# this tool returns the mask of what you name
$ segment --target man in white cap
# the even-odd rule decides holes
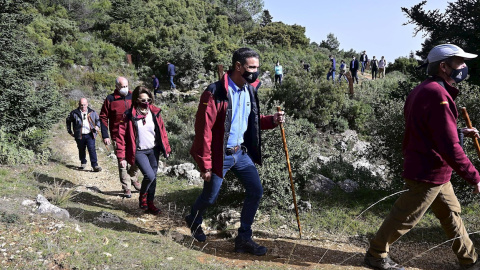
[[[477,55],[467,53],[457,46],[450,44],[444,44],[433,47],[428,56],[428,72],[429,78],[413,89],[407,98],[404,108],[405,128],[405,135],[403,143],[404,167],[403,176],[406,190],[395,202],[391,211],[372,240],[364,260],[366,264],[374,269],[406,269],[392,260],[388,255],[390,245],[415,226],[430,206],[432,211],[439,220],[442,227],[449,239],[453,240],[452,249],[456,255],[463,269],[480,269],[480,263],[477,263],[477,255],[460,216],[461,208],[450,182],[451,174],[453,170],[474,187],[474,193],[480,193],[480,175],[468,158],[461,147],[456,122],[458,114],[454,100],[460,91],[453,85],[467,78],[468,68],[463,60],[477,57]],[[477,129],[462,129],[462,135],[479,137]]]

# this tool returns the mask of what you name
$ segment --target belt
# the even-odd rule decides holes
[[[230,148],[226,148],[225,153],[227,155],[232,155],[239,151],[240,150],[244,148],[244,146],[238,145]]]

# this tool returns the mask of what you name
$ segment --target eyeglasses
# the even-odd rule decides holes
[[[137,100],[140,102],[144,103],[148,102],[149,103],[153,100],[151,98],[143,99],[138,98]]]

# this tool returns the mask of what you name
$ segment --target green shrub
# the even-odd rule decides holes
[[[329,178],[335,182],[343,181],[347,179],[350,179],[358,183],[361,189],[378,190],[383,188],[387,185],[380,176],[376,176],[371,173],[367,168],[361,167],[356,168],[350,163],[343,159],[342,156],[338,156],[331,159],[324,165],[318,170],[318,173],[324,176]]]
[[[289,177],[280,128],[278,127],[274,129],[262,131],[262,156],[263,166],[257,166],[264,191],[263,198],[261,204],[265,207],[273,207],[288,208],[292,202],[292,197]],[[297,192],[305,186],[308,177],[310,173],[310,166],[318,152],[318,148],[316,142],[316,130],[313,124],[304,119],[296,119],[288,117],[285,127],[285,131],[293,178]],[[226,176],[222,188],[226,194],[221,196],[220,204],[225,204],[240,203],[243,199],[243,193],[238,191],[243,189],[241,184],[230,171]]]
[[[297,118],[304,118],[313,123],[318,127],[329,128],[335,128],[335,124],[339,123],[338,118],[343,116],[341,114],[341,109],[345,104],[345,93],[336,86],[324,81],[316,82],[312,76],[302,70],[294,71],[290,76],[286,77],[281,86],[277,87],[271,94],[270,98],[271,102],[278,101],[285,104],[285,111],[289,114]]]

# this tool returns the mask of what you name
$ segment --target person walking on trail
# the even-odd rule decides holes
[[[382,56],[378,63],[378,67],[379,75],[380,78],[384,78],[385,76],[385,71],[387,62],[386,61],[384,57],[385,56]]]
[[[216,201],[224,177],[227,171],[233,171],[245,188],[246,195],[241,214],[238,235],[235,239],[235,252],[244,253],[249,253],[260,256],[266,254],[267,248],[256,243],[252,238],[252,226],[263,192],[262,186],[259,175],[254,163],[262,164],[261,151],[260,129],[272,129],[284,121],[284,112],[278,112],[273,115],[264,116],[260,114],[257,93],[260,82],[257,78],[259,73],[259,54],[250,48],[240,48],[233,53],[232,62],[232,69],[227,72],[220,81],[210,84],[201,96],[195,123],[195,137],[190,152],[199,167],[204,183],[203,190],[192,207],[189,215],[185,217],[186,222],[191,231],[193,237],[200,242],[206,241],[206,237],[201,226],[205,210]]]
[[[175,71],[175,67],[172,63],[168,62],[167,63],[167,75],[169,78],[170,85],[170,89],[175,89],[176,87],[173,81],[175,75],[176,75]]]
[[[454,85],[467,78],[468,68],[463,60],[477,57],[477,55],[464,52],[460,47],[452,44],[443,44],[435,47],[428,53],[428,67],[427,71],[430,77],[413,89],[407,98],[404,107],[405,129],[405,136],[403,141],[404,169],[403,174],[406,190],[395,202],[391,211],[371,241],[364,260],[367,265],[375,269],[405,269],[400,265],[394,262],[388,255],[390,245],[415,226],[429,207],[438,219],[448,238],[453,240],[452,249],[463,269],[480,269],[477,253],[460,217],[461,207],[450,181],[452,170],[473,186],[473,193],[480,193],[480,175],[466,155],[459,142],[459,134],[472,137],[479,137],[477,129],[466,129],[457,130],[456,122],[458,114],[454,100],[460,91]]]
[[[363,52],[360,57],[361,67],[361,74],[363,75],[365,70],[367,67],[368,61],[369,61],[368,57],[365,50],[364,52],[363,50]]]
[[[157,97],[157,93],[162,94],[162,91],[160,90],[160,86],[158,78],[154,75],[152,75],[152,84],[154,92],[155,98]]]
[[[128,81],[125,77],[116,77],[115,88],[113,93],[108,95],[104,101],[100,114],[101,126],[101,131],[104,144],[108,146],[113,143],[115,149],[117,146],[116,140],[118,137],[118,128],[123,118],[124,112],[131,107],[132,101],[132,94],[129,90]],[[124,197],[129,198],[132,196],[131,189],[132,184],[136,190],[140,190],[141,184],[137,181],[138,167],[134,164],[129,167],[122,167],[120,163],[118,163],[119,175],[121,185],[124,192]]]
[[[274,69],[275,69],[275,84],[279,83],[279,85],[282,85],[283,71],[283,69],[278,60],[277,62]]]
[[[141,86],[137,86],[132,94],[132,107],[125,112],[123,120],[119,126],[116,154],[119,162],[122,168],[126,168],[128,164],[137,166],[144,176],[141,186],[139,198],[139,208],[146,210],[146,212],[157,216],[162,211],[154,205],[154,199],[156,187],[156,177],[160,153],[167,159],[171,151],[166,130],[161,114],[161,109],[153,105],[153,97],[151,92],[148,88]]]
[[[67,132],[73,137],[74,137],[79,151],[79,157],[81,164],[80,168],[85,169],[87,164],[86,155],[86,149],[88,149],[91,165],[94,172],[98,172],[103,169],[98,165],[95,144],[95,139],[99,131],[100,121],[98,114],[92,109],[88,107],[88,102],[86,98],[81,98],[79,101],[79,107],[71,112],[66,119]],[[73,125],[73,131],[71,130]]]
[[[338,82],[342,83],[341,82],[341,78],[343,77],[348,84],[348,80],[345,74],[347,70],[347,66],[344,60],[341,60],[340,71],[338,79]]]
[[[331,76],[332,78],[333,83],[335,83],[335,79],[336,63],[335,58],[331,55],[329,55],[329,58],[331,62],[331,65],[327,74],[327,78],[328,82]]]
[[[372,58],[370,65],[372,74],[372,80],[375,80],[377,78],[377,74],[379,65],[378,61],[375,56],[373,56],[373,60]]]
[[[352,77],[352,80],[356,80],[357,85],[358,83],[358,77],[357,72],[359,67],[359,63],[358,60],[355,59],[355,56],[352,56],[352,60],[350,61],[350,65],[349,69],[351,73]]]
[[[301,64],[303,68],[306,72],[310,72],[310,64],[306,63],[305,63],[302,59]]]

